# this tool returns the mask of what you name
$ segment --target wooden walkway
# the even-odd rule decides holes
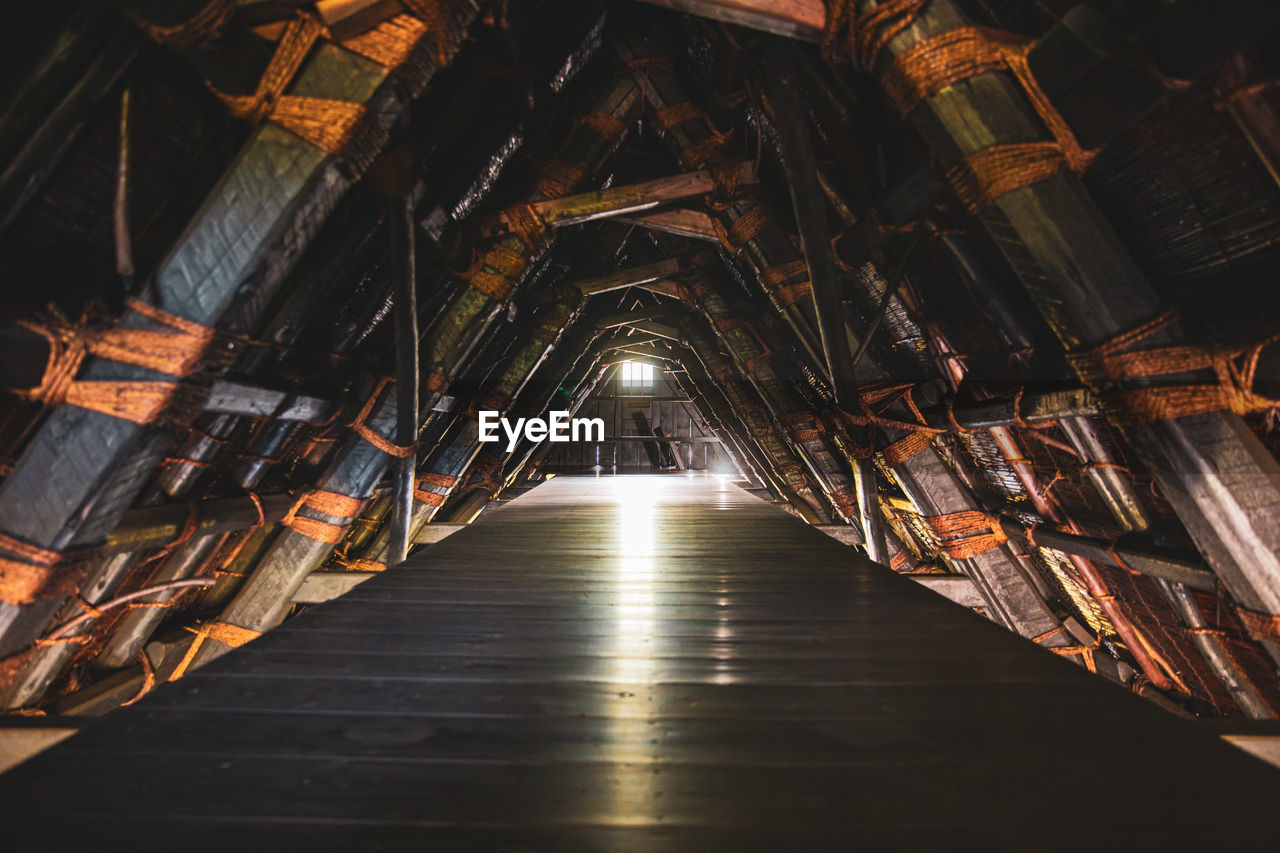
[[[910,582],[732,486],[708,477],[555,478],[410,561],[99,723],[0,779],[1,829],[7,850],[87,849],[70,841],[89,837],[105,850],[469,850],[538,851],[952,849],[1226,849],[1249,843],[1271,850],[1280,834],[1280,772]]]

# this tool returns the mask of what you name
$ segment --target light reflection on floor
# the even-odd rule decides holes
[[[658,486],[650,477],[621,477],[611,479],[611,495],[615,503],[615,596],[609,679],[630,706],[638,702],[649,709],[649,715],[610,714],[607,728],[609,760],[628,767],[619,784],[610,788],[614,820],[623,824],[655,813],[659,796],[656,763],[659,757],[662,732],[656,729],[650,692],[658,670],[653,647],[654,632],[660,628],[657,617],[655,583],[657,579],[656,554]]]
[[[617,598],[615,606],[612,680],[617,683],[652,683],[655,667],[651,640],[655,627],[655,578],[657,490],[654,480],[644,477],[619,477],[612,480],[616,509]]]

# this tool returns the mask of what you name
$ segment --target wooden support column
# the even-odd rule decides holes
[[[1238,415],[1227,411],[1118,424],[1207,559],[1241,607],[1256,614],[1259,624],[1280,618],[1280,528],[1273,521],[1280,512],[1280,465]],[[1074,173],[1064,170],[980,204],[977,214],[1068,352],[1084,352],[1159,316],[1166,310]],[[946,167],[989,146],[1050,141],[1036,112],[1008,73],[989,72],[956,83],[921,101],[908,115]],[[932,0],[908,26],[889,41],[879,57],[878,71],[926,39],[972,24],[951,0]],[[1176,323],[1143,340],[1142,347],[1188,343]],[[1261,631],[1260,638],[1274,658],[1280,662],[1280,644],[1273,632]],[[859,11],[870,11],[876,3],[859,2]],[[1188,381],[1214,381],[1191,374]]]
[[[844,310],[833,257],[825,203],[814,169],[816,159],[810,131],[806,94],[798,79],[791,44],[782,38],[766,37],[764,45],[765,83],[782,147],[783,165],[811,285],[811,292],[823,354],[836,401],[843,405],[851,405],[857,390],[851,367],[851,356],[844,328]]]
[[[827,444],[821,420],[809,411],[809,406],[790,383],[777,373],[771,354],[761,342],[769,339],[762,330],[747,317],[736,312],[720,294],[723,289],[714,267],[708,266],[691,278],[690,292],[696,309],[704,313],[737,363],[739,371],[757,389],[771,411],[771,419],[782,427],[817,481],[839,517],[850,523],[857,520],[856,486]]]
[[[320,40],[313,48],[285,92],[344,101],[374,117],[355,130],[342,158],[269,118],[255,128],[245,146],[158,269],[144,298],[147,303],[200,326],[217,327],[234,313],[250,332],[291,266],[367,161],[367,155],[381,146],[382,122],[393,120],[405,110],[404,93],[418,94],[442,63],[451,58],[477,9],[468,1],[441,5],[441,14],[397,60],[381,65],[338,44]],[[130,506],[172,442],[173,432],[161,422],[143,424],[68,404],[53,409],[0,487],[0,532],[53,552],[100,543]],[[26,604],[0,603],[0,657],[26,647],[40,632],[63,599],[53,598]],[[79,380],[172,380],[172,376],[90,357],[80,372]],[[121,328],[145,328],[149,321],[134,311],[120,320]],[[411,69],[400,64],[412,58]]]
[[[742,378],[728,359],[721,355],[717,341],[702,328],[702,320],[692,314],[680,323],[688,343],[689,356],[685,363],[691,379],[697,384],[703,384],[714,390],[703,394],[712,401],[712,410],[720,410],[720,418],[731,436],[737,436],[745,458],[753,459],[761,480],[769,489],[787,502],[802,518],[811,523],[821,523],[821,516],[816,508],[816,497],[806,483],[789,475],[800,464],[780,436],[763,417],[765,410],[753,387]],[[714,403],[720,397],[724,403]]]
[[[793,45],[779,37],[766,37],[764,49],[766,64],[765,83],[782,147],[783,163],[812,289],[811,293],[822,348],[836,404],[854,407],[858,389],[849,344],[841,286],[835,267],[825,201],[816,171],[817,160],[810,131],[807,96],[797,74]],[[884,520],[880,512],[874,465],[870,459],[854,460],[853,469],[857,494],[857,514],[869,556],[878,563],[888,562]]]

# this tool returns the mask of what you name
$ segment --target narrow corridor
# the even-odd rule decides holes
[[[981,842],[994,849],[1078,849],[1078,839],[1031,832],[1061,820],[1063,798],[1077,802],[1106,848],[1240,843],[1276,837],[1280,775],[1211,736],[935,595],[718,478],[688,476],[555,478],[411,560],[127,708],[0,779],[0,808],[12,826],[129,843],[132,849],[796,850],[965,847]]]

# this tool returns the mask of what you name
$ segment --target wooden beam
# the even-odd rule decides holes
[[[218,380],[213,383],[210,394],[204,405],[204,411],[210,413],[241,415],[254,418],[267,417],[277,420],[313,423],[322,423],[331,417],[338,404],[333,400],[305,395],[298,395],[289,400],[289,393],[236,381]]]
[[[816,317],[820,343],[836,404],[851,408],[858,392],[846,323],[842,284],[837,275],[823,194],[813,163],[817,162],[810,129],[807,96],[798,76],[793,45],[780,38],[765,37],[764,54],[766,65],[765,84],[782,150],[782,162],[810,281],[812,306]],[[879,510],[877,480],[872,459],[851,459],[860,527],[870,558],[883,563],[890,561],[884,521]]]
[[[609,217],[649,210],[662,204],[708,194],[716,190],[717,183],[711,170],[704,169],[625,186],[606,189],[534,203],[529,206],[548,226],[561,227]],[[742,162],[727,168],[727,182],[742,186],[758,183],[752,162]],[[491,237],[512,233],[512,222],[505,210],[489,222],[481,225],[481,235]]]
[[[643,395],[623,395],[609,394],[595,396],[590,399],[605,401],[616,401],[646,403],[652,402],[657,403],[663,402],[684,403],[688,404],[694,401],[687,396],[665,396]]]
[[[936,575],[922,574],[920,575],[907,575],[916,583],[962,606],[969,608],[985,608],[987,605],[979,590],[972,580],[962,575]]]
[[[861,530],[857,526],[842,524],[820,524],[812,526],[845,545],[852,546],[865,544]]]
[[[1115,568],[1130,569],[1154,577],[1173,581],[1202,591],[1213,592],[1216,588],[1216,577],[1195,555],[1175,553],[1147,551],[1117,544],[1111,541],[1062,532],[1039,526],[1034,533],[1034,546],[1048,548]],[[1032,546],[1023,521],[1006,516],[1000,518],[1001,527],[1007,535],[1028,546]]]
[[[667,279],[679,273],[681,269],[680,258],[670,258],[653,263],[626,269],[604,275],[577,281],[576,286],[586,295],[594,295],[633,286],[643,286]]]
[[[641,321],[664,319],[670,315],[670,311],[664,307],[660,308],[643,308],[630,311],[615,312],[602,316],[595,321],[595,328],[601,331],[634,324]]]
[[[659,340],[655,337],[637,337],[630,339],[623,338],[602,346],[602,352],[613,352],[630,349],[636,349],[653,343]],[[662,358],[666,356],[653,356],[656,358]]]
[[[719,244],[720,239],[710,216],[702,212],[686,209],[667,209],[635,214],[617,216],[618,221],[641,226],[653,231],[698,239]]]
[[[649,4],[748,28],[814,42],[820,41],[826,19],[826,10],[822,0],[641,0]]]
[[[268,118],[249,132],[244,146],[155,270],[143,295],[149,303],[201,326],[218,327],[232,315],[247,328],[256,328],[293,265],[354,180],[353,163],[342,164],[324,149]],[[147,484],[172,442],[173,432],[74,406],[59,406],[49,413],[0,487],[0,532],[32,545],[55,551],[99,541],[116,523]],[[443,3],[430,31],[417,38],[412,65],[396,71],[376,64],[337,44],[324,41],[310,51],[285,92],[355,103],[391,124],[459,46],[462,33],[479,10],[468,2]],[[0,657],[24,648],[37,637],[64,599],[51,597],[25,606],[0,604]],[[155,373],[93,357],[85,361],[81,377],[150,381]],[[210,64],[234,59],[224,38],[209,57]],[[369,123],[362,145],[373,146],[376,123]],[[121,328],[140,322],[134,311],[121,318]],[[49,471],[55,467],[64,474],[50,478]],[[6,695],[0,704],[13,704]]]
[[[308,575],[293,597],[294,604],[317,604],[335,599],[349,592],[361,583],[375,577],[377,573],[353,571],[316,571]]]
[[[4,772],[77,733],[86,721],[81,719],[39,716],[27,717],[6,717],[0,727],[0,773]]]
[[[627,324],[632,328],[639,332],[678,342],[681,340],[679,330],[669,325],[660,322],[649,320],[644,320]]]

